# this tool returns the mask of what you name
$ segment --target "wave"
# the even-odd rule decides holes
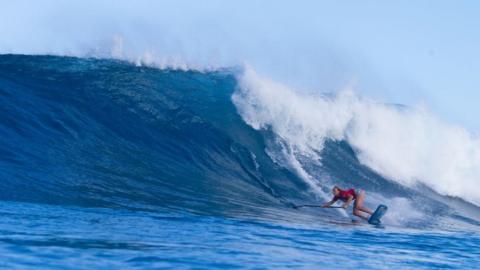
[[[361,98],[347,91],[335,96],[305,96],[274,82],[260,78],[250,69],[226,69],[214,71],[172,70],[133,65],[122,61],[51,56],[0,55],[0,199],[44,203],[166,211],[187,211],[200,214],[283,219],[332,218],[337,213],[325,212],[299,212],[291,207],[293,203],[322,201],[327,198],[331,185],[353,186],[366,189],[369,195],[368,204],[373,207],[380,202],[388,203],[396,214],[385,218],[394,224],[424,226],[447,219],[474,225],[478,208],[466,202],[440,195],[458,196],[478,205],[474,178],[478,171],[473,165],[478,163],[478,141],[463,130],[443,124],[423,110],[393,107]],[[448,162],[441,156],[449,154]]]

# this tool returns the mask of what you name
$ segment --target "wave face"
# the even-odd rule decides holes
[[[162,70],[134,66],[123,62],[44,56],[1,55],[0,80],[1,101],[0,140],[2,190],[1,199],[94,206],[121,207],[139,207],[162,206],[189,210],[195,212],[220,213],[258,206],[282,205],[278,193],[287,193],[293,198],[301,196],[296,191],[307,190],[291,173],[278,167],[263,154],[263,141],[261,135],[243,122],[230,100],[237,83],[231,72],[205,72]]]
[[[402,109],[365,102],[348,93],[333,97],[306,98],[270,82],[259,79],[252,71],[223,70],[211,72],[183,71],[136,66],[120,61],[47,56],[1,55],[0,60],[0,190],[0,200],[137,209],[171,209],[211,215],[290,219],[299,213],[291,207],[292,203],[326,200],[332,184],[366,189],[369,195],[368,204],[372,207],[381,202],[389,204],[392,212],[386,219],[399,225],[426,226],[454,221],[478,226],[477,207],[467,202],[444,195],[459,196],[475,204],[479,203],[475,183],[478,143],[457,129],[448,130],[428,146],[416,140],[406,145],[401,144],[406,136],[417,135],[439,124]],[[471,142],[473,148],[436,149],[437,145],[450,142],[450,137]],[[384,130],[384,123],[391,123],[399,119],[408,125],[402,128]],[[457,158],[451,165],[444,156],[452,151]],[[401,154],[419,150],[420,154],[408,157]],[[442,175],[435,166],[444,166],[446,174]],[[365,111],[367,118],[355,118]],[[426,121],[432,125],[418,129]],[[332,214],[314,212],[315,216]],[[420,166],[422,156],[427,163]],[[466,182],[454,182],[463,177]],[[465,174],[456,175],[461,168]],[[462,159],[471,163],[459,164]]]

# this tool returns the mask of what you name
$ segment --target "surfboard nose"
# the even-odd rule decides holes
[[[377,225],[381,224],[381,218],[385,215],[388,210],[388,207],[385,205],[379,205],[376,210],[371,216],[368,221],[368,223],[373,225]]]

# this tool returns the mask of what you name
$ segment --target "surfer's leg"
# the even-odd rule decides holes
[[[363,205],[365,198],[365,191],[361,190],[363,191],[360,191],[356,198],[354,206],[357,210],[367,213],[371,215],[373,214],[373,211],[368,208],[363,206]]]
[[[368,221],[368,217],[364,216],[361,212],[361,211],[355,208],[354,207],[353,214],[353,215],[357,216],[363,219]]]
[[[364,207],[360,207],[359,210],[363,212],[367,213],[371,215],[373,214],[373,211],[368,208]]]
[[[360,193],[357,197],[354,203],[353,214],[354,215],[359,217],[368,221],[368,217],[364,216],[361,212],[361,209],[360,209],[363,202],[362,198],[365,197],[361,195],[364,193]]]

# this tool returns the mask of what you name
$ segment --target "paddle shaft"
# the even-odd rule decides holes
[[[297,208],[302,208],[306,207],[319,208],[335,208],[340,209],[338,208],[342,208],[344,207],[335,206],[323,207],[320,205],[301,205],[294,207]]]

